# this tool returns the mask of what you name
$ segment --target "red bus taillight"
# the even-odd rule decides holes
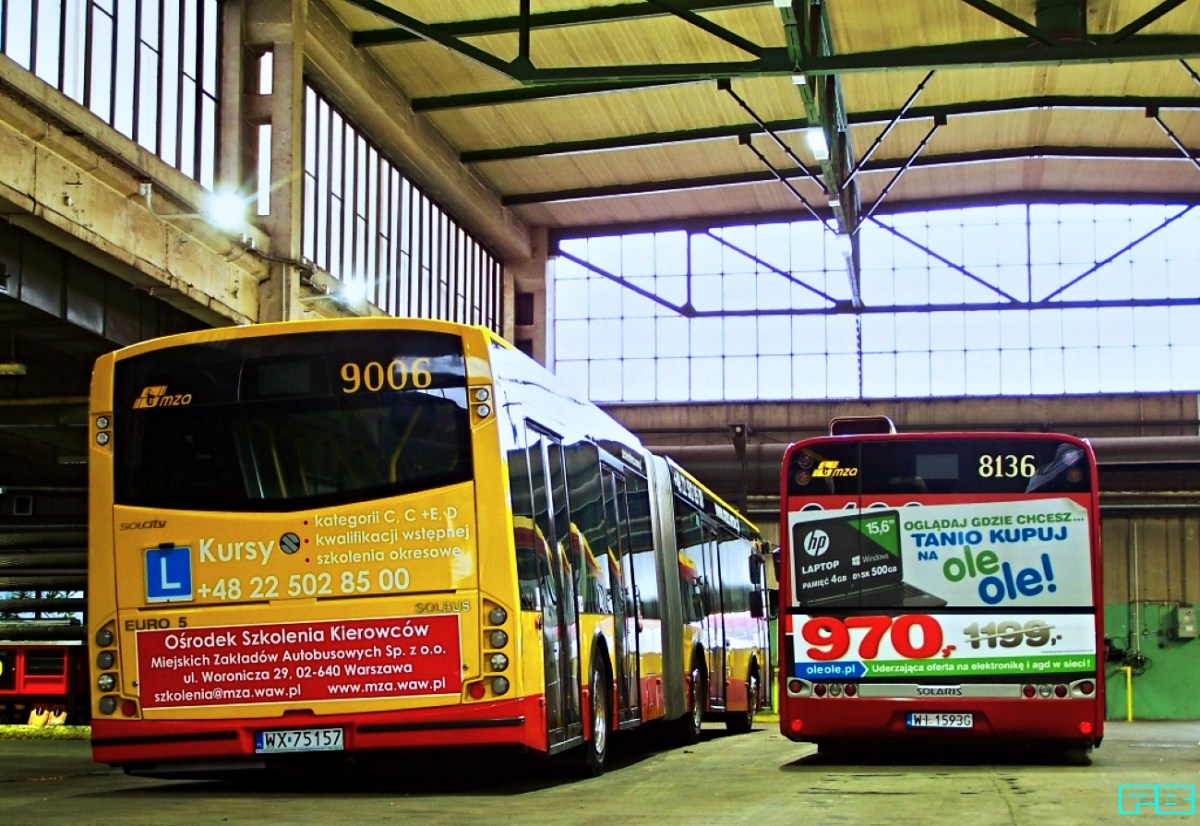
[[[857,686],[854,684],[847,684],[844,688],[844,695],[847,697],[853,697],[857,695]]]
[[[1067,696],[1068,690],[1066,685],[1060,684],[1055,686],[1054,691],[1056,697],[1062,698]]]
[[[1084,695],[1092,695],[1095,691],[1095,683],[1090,680],[1084,680],[1077,684],[1077,690]]]
[[[816,684],[813,689],[814,695],[820,697],[824,697],[828,690],[825,684]]]
[[[1032,685],[1028,684],[1022,687],[1022,692],[1023,696],[1027,698],[1031,698],[1035,697],[1037,693],[1037,689]]]

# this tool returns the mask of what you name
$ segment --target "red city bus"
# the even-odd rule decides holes
[[[869,431],[812,438],[790,445],[783,458],[780,538],[781,674],[780,724],[783,735],[828,749],[857,740],[961,738],[1049,742],[1079,757],[1102,741],[1103,725],[1101,558],[1096,464],[1090,445],[1075,437],[1044,433],[897,433],[870,426]]]

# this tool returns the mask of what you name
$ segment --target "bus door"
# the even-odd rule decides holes
[[[625,571],[626,560],[630,547],[625,478],[606,467],[603,471],[603,482],[606,523],[609,534],[609,550],[607,563],[610,571],[614,646],[614,678],[617,694],[615,705],[619,724],[640,719],[640,677],[637,623],[633,598],[631,574]]]
[[[701,563],[703,571],[703,591],[705,642],[709,664],[708,687],[709,707],[714,708],[724,708],[726,703],[726,668],[727,640],[722,597],[720,559],[717,529],[700,516],[703,541],[701,548]]]
[[[581,712],[578,605],[574,577],[570,568],[570,523],[561,440],[529,424],[528,439],[535,522],[543,537],[543,553],[538,554],[538,574],[542,623],[546,711],[549,750],[551,754],[582,738]]]

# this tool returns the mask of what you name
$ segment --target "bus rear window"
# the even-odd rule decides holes
[[[833,439],[811,442],[793,453],[788,467],[787,488],[789,496],[847,496],[893,494],[980,494],[1065,493],[1090,491],[1093,482],[1084,448],[1074,443],[1054,439],[974,436],[965,438],[916,439],[892,438]]]
[[[359,331],[244,338],[164,349],[123,360],[116,367],[114,396],[115,502],[122,505],[205,511],[288,511],[422,490],[470,479],[471,451],[465,365],[461,341],[457,336],[430,332]]]

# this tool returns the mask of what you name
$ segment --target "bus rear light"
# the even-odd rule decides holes
[[[502,630],[495,630],[489,633],[489,642],[491,647],[496,648],[502,648],[508,643],[508,636],[506,632]]]
[[[831,684],[829,687],[829,695],[832,697],[837,697],[841,696],[842,692],[842,686],[838,684]]]
[[[136,702],[132,700],[125,700],[121,705],[121,713],[127,717],[132,717],[136,715],[138,711],[138,708]]]
[[[1027,698],[1031,698],[1035,697],[1037,693],[1037,689],[1032,685],[1028,684],[1022,687],[1022,692],[1023,696]]]
[[[843,690],[846,697],[853,697],[857,695],[857,685],[852,683],[845,685]]]
[[[106,647],[112,645],[114,638],[114,634],[112,628],[107,626],[97,631],[95,640],[97,644],[102,647]]]
[[[97,688],[102,692],[112,691],[116,685],[116,674],[106,672],[99,675],[97,679]]]
[[[1095,691],[1095,683],[1091,680],[1082,680],[1073,685],[1074,690],[1080,694],[1086,696],[1091,696]]]
[[[507,613],[503,607],[497,606],[491,609],[488,614],[488,622],[492,625],[501,625],[505,623],[507,619]]]
[[[801,680],[793,678],[788,680],[787,685],[788,693],[792,695],[803,695],[808,693],[806,690],[806,683]]]
[[[1049,698],[1052,693],[1052,687],[1048,685],[1042,685],[1038,687],[1038,693],[1039,697],[1044,698]]]
[[[508,657],[502,653],[494,653],[490,659],[490,670],[495,671],[502,671],[506,670],[509,664]]]
[[[113,714],[117,708],[117,698],[113,696],[104,696],[99,700],[98,707],[101,713],[107,715]]]
[[[1066,697],[1068,693],[1068,689],[1066,685],[1059,684],[1054,687],[1054,692],[1055,696],[1061,698]]]
[[[469,689],[469,695],[474,699],[478,700],[483,699],[486,693],[486,686],[481,682],[472,683]]]
[[[1092,734],[1093,730],[1093,724],[1089,721],[1081,721],[1078,726],[1079,730],[1081,734],[1088,735]]]
[[[499,696],[507,693],[510,686],[509,681],[504,677],[492,677],[491,686],[493,693]]]
[[[484,386],[478,386],[472,391],[473,407],[473,411],[478,418],[485,419],[491,415],[492,408],[489,403],[491,399],[491,391],[490,387]]]
[[[827,693],[827,689],[826,685],[822,684],[816,684],[813,688],[813,692],[815,696],[824,697]]]
[[[792,733],[798,734],[802,731],[803,727],[803,721],[798,719],[794,719],[790,721],[789,728]]]
[[[115,653],[109,649],[105,651],[101,651],[97,656],[96,664],[99,669],[111,669],[114,665],[116,660]]]

